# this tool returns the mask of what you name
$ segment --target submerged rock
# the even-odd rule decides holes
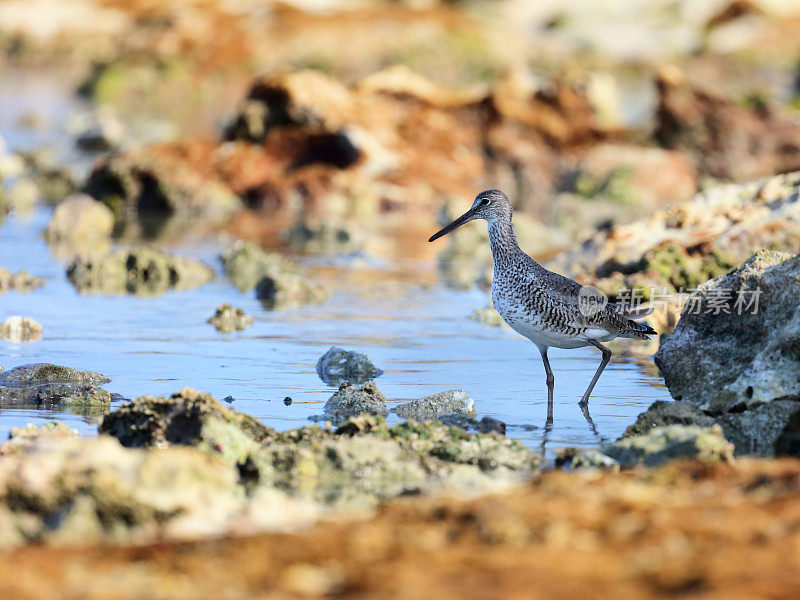
[[[724,438],[721,428],[717,425],[708,428],[679,425],[655,427],[644,434],[625,437],[602,448],[603,453],[617,461],[623,467],[642,465],[653,467],[678,458],[694,458],[707,462],[725,462],[733,459],[733,445]]]
[[[67,243],[84,244],[88,241],[108,239],[112,234],[114,223],[114,215],[108,207],[85,194],[76,194],[68,197],[58,204],[45,231],[45,238],[52,243]]]
[[[687,401],[712,414],[746,410],[777,399],[800,397],[800,355],[796,350],[797,340],[800,336],[800,256],[791,257],[783,253],[760,251],[728,274],[703,284],[689,299],[674,332],[665,341],[654,358],[673,397]]]
[[[11,316],[0,324],[0,338],[13,342],[28,342],[40,339],[43,331],[42,325],[30,318],[18,316]]]
[[[32,275],[23,270],[13,274],[0,266],[0,294],[7,291],[25,292],[29,292],[44,286],[45,283],[43,279]]]
[[[373,379],[383,374],[382,370],[378,369],[364,354],[346,350],[340,347],[332,346],[317,362],[316,369],[318,376],[326,383],[330,385],[337,385],[342,382],[360,384]]]
[[[79,410],[108,408],[111,398],[110,393],[98,386],[111,380],[95,372],[85,372],[66,367],[45,363],[36,363],[17,367],[0,373],[0,406],[35,406],[45,408],[51,407],[70,408]]]
[[[444,415],[458,415],[475,416],[475,407],[474,400],[468,396],[464,390],[449,390],[399,405],[393,409],[400,417],[421,422],[430,421]]]
[[[245,314],[243,309],[233,307],[227,303],[223,303],[217,308],[215,313],[207,322],[212,325],[220,332],[229,332],[243,330],[253,324],[253,318]]]
[[[132,294],[144,296],[155,296],[170,290],[182,290],[194,288],[211,281],[215,275],[214,271],[199,260],[169,255],[153,248],[141,247],[114,251],[101,256],[78,256],[67,266],[67,278],[80,293],[117,295],[122,294]]]
[[[361,414],[375,415],[384,417],[388,415],[388,410],[385,404],[385,398],[372,380],[362,385],[357,385],[346,382],[341,383],[338,390],[329,398],[324,407],[324,416],[335,422],[341,422],[349,417]]]
[[[257,288],[257,297],[270,309],[282,306],[321,302],[328,296],[324,289],[304,277],[299,266],[291,260],[279,254],[265,252],[253,244],[245,242],[238,242],[221,255],[225,272],[230,281],[241,291],[247,291]]]

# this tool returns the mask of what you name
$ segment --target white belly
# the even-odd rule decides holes
[[[495,308],[512,329],[537,345],[567,349],[583,347],[591,345],[590,340],[601,342],[609,341],[617,336],[604,329],[588,329],[583,334],[575,335],[560,332],[544,325],[540,315],[530,313],[520,310],[519,305],[512,305],[504,300],[501,294],[493,295],[493,301]]]

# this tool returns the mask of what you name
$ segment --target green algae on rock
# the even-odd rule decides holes
[[[245,314],[243,309],[224,303],[217,308],[215,313],[207,322],[215,327],[219,333],[226,333],[243,330],[253,324],[253,318]]]
[[[215,274],[212,269],[199,260],[165,254],[159,250],[147,247],[141,247],[114,251],[100,256],[78,256],[67,266],[67,278],[80,293],[114,295],[131,294],[143,296],[155,296],[170,290],[183,290],[198,287],[214,279]]]
[[[733,460],[733,445],[724,438],[721,428],[717,425],[708,428],[678,425],[655,427],[644,434],[628,436],[603,447],[602,452],[617,461],[623,468],[638,465],[653,467],[678,458],[694,458],[707,462],[723,462]]]
[[[374,365],[365,354],[349,351],[337,346],[332,346],[317,362],[316,369],[318,376],[326,383],[330,385],[337,385],[344,381],[352,383],[360,384],[382,375],[383,371]]]
[[[0,406],[26,406],[70,408],[79,412],[87,411],[91,413],[105,410],[109,405],[112,395],[98,385],[111,381],[98,373],[80,371],[66,367],[45,363],[18,366],[0,374]]]

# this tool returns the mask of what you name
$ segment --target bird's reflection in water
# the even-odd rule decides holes
[[[541,454],[544,456],[546,452],[546,448],[553,430],[554,423],[553,408],[553,402],[551,398],[547,405],[547,416],[542,436],[541,447]],[[600,433],[590,414],[588,404],[579,404],[582,413],[592,433],[597,439],[598,443],[604,443],[606,440]]]

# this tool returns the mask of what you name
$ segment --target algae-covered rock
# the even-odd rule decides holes
[[[99,386],[111,380],[97,373],[80,371],[66,367],[45,363],[37,363],[13,368],[0,374],[0,406],[27,406],[68,408],[80,411],[92,409],[103,410],[108,407],[111,400],[111,394]]]
[[[343,506],[371,505],[379,500],[411,493],[446,491],[472,494],[494,490],[525,480],[537,472],[541,457],[518,442],[495,434],[470,434],[460,429],[435,422],[421,424],[411,421],[390,428],[382,418],[364,415],[347,421],[335,431],[322,429],[316,425],[280,434],[277,440],[263,446],[248,465],[253,479],[263,485],[266,481],[295,495],[315,498],[328,504]]]
[[[215,313],[207,322],[212,325],[220,332],[230,332],[243,330],[253,324],[253,318],[245,314],[242,308],[234,307],[224,302],[217,308]]]
[[[641,465],[652,467],[677,458],[694,458],[708,462],[723,462],[731,460],[733,456],[733,445],[724,438],[721,428],[717,425],[708,428],[678,425],[655,427],[644,434],[626,437],[603,447],[603,453],[619,462],[622,467]]]
[[[34,341],[40,339],[43,331],[42,325],[30,318],[18,316],[11,316],[0,324],[0,338],[14,342],[25,342]]]
[[[161,233],[168,222],[177,223],[177,227],[195,226],[199,223],[214,223],[223,221],[241,208],[241,200],[222,183],[193,169],[185,160],[172,160],[169,154],[161,153],[155,156],[150,152],[117,153],[103,159],[97,164],[85,183],[83,191],[108,206],[114,214],[116,226],[123,232],[154,237]]]
[[[241,291],[247,291],[257,288],[257,296],[267,308],[319,302],[326,298],[327,294],[321,287],[304,277],[299,266],[291,260],[279,254],[265,252],[253,244],[239,241],[223,253],[222,258],[225,272],[230,281]]]
[[[154,296],[170,290],[182,290],[194,288],[211,281],[216,276],[212,269],[199,260],[169,255],[153,248],[142,247],[114,251],[101,256],[78,256],[67,266],[67,277],[80,293],[113,295],[130,294],[145,296]]]
[[[326,383],[330,385],[336,385],[342,382],[348,382],[358,384],[364,383],[383,374],[382,370],[378,369],[364,354],[346,350],[340,347],[332,346],[318,361],[316,367],[317,374]]]
[[[43,279],[32,275],[23,270],[16,273],[12,273],[0,266],[0,294],[6,291],[29,292],[42,287],[45,283]]]
[[[656,355],[655,360],[673,397],[687,401],[712,414],[748,409],[778,399],[800,397],[800,354],[797,343],[800,333],[800,256],[791,257],[783,253],[760,251],[725,276],[707,282],[690,297],[675,330],[664,342]]]
[[[475,416],[475,407],[474,400],[468,396],[464,390],[449,390],[406,403],[398,405],[394,410],[400,417],[417,421],[428,421],[436,419],[441,416],[453,414],[471,416]]]
[[[508,326],[497,310],[492,306],[487,306],[485,307],[479,308],[472,312],[469,316],[470,319],[495,327],[499,327]]]
[[[324,408],[325,417],[334,421],[341,421],[349,417],[361,414],[388,416],[384,395],[378,390],[373,380],[362,385],[358,385],[345,382],[341,383],[339,389],[327,401]]]
[[[223,406],[210,395],[187,388],[167,398],[143,396],[125,403],[121,407],[105,416],[99,426],[99,431],[114,436],[126,447],[182,445],[191,445],[214,454],[221,454],[225,459],[235,463],[243,460],[260,443],[273,437],[275,433],[252,417]]]

